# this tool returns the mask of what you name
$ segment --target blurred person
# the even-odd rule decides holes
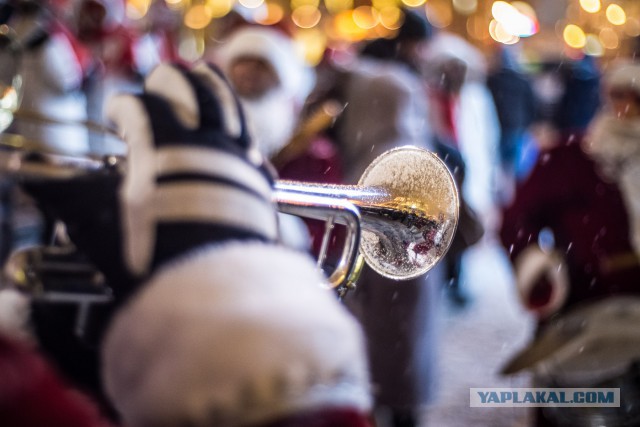
[[[546,118],[546,123],[536,123],[534,127],[536,138],[542,143],[539,159],[528,178],[517,187],[514,201],[505,210],[500,236],[514,266],[517,290],[524,306],[538,318],[538,329],[532,343],[504,368],[509,374],[534,366],[536,362],[553,364],[556,359],[576,357],[582,352],[585,359],[606,337],[596,337],[584,330],[566,335],[561,343],[567,351],[575,347],[575,353],[560,355],[561,346],[549,342],[562,324],[562,319],[588,304],[597,303],[617,295],[635,295],[639,293],[640,259],[633,249],[630,231],[630,211],[625,204],[626,189],[606,172],[612,170],[599,149],[607,146],[615,152],[614,138],[603,132],[603,118],[616,116],[603,112],[599,119],[592,118],[599,107],[600,80],[581,70],[574,74],[570,70],[562,75],[567,78],[557,111]],[[624,351],[617,348],[618,343],[604,346],[597,365],[590,365],[591,378],[597,378]],[[552,411],[538,410],[535,421],[538,426],[557,425]],[[611,89],[608,82],[605,86],[610,97]],[[588,319],[582,318],[582,324],[589,325]],[[572,110],[568,115],[565,107]],[[630,86],[628,81],[621,86]],[[549,371],[552,379],[555,372]]]
[[[145,20],[154,19],[153,30],[143,27],[144,20],[137,22],[138,28],[128,23],[125,11],[126,5],[124,0],[71,0],[70,5],[72,12],[69,17],[70,25],[76,37],[89,52],[91,61],[84,76],[83,89],[87,99],[87,115],[90,120],[101,124],[104,116],[103,106],[108,98],[115,93],[121,91],[135,92],[140,90],[144,74],[163,61],[176,60],[172,42],[168,39],[170,22],[162,13],[161,6],[151,6]],[[111,154],[119,148],[106,139],[97,134],[92,133],[90,142],[92,151],[96,154]]]
[[[607,105],[596,117],[590,128],[587,149],[589,153],[601,163],[606,176],[616,182],[622,191],[626,207],[630,215],[632,243],[636,253],[640,255],[640,65],[632,63],[623,63],[615,66],[607,72],[605,81]]]
[[[432,53],[429,63],[429,74],[427,78],[429,85],[429,94],[431,102],[430,114],[430,122],[434,130],[433,142],[436,153],[442,158],[450,170],[460,191],[459,197],[460,203],[460,215],[457,231],[451,246],[443,261],[445,275],[444,280],[446,294],[456,307],[463,307],[469,303],[470,299],[462,283],[462,261],[464,252],[470,247],[480,241],[484,233],[484,227],[476,212],[469,205],[466,194],[463,193],[467,169],[465,160],[460,150],[459,134],[461,101],[461,91],[467,78],[468,65],[466,61],[455,54],[451,52],[442,52],[436,55]]]
[[[491,70],[487,78],[487,85],[493,97],[500,125],[499,156],[500,163],[499,176],[496,190],[499,203],[504,204],[509,202],[513,196],[516,180],[523,175],[521,158],[526,149],[526,145],[530,139],[528,135],[528,129],[535,118],[537,102],[531,81],[521,69],[512,51],[507,47],[500,46],[494,53],[494,62]]]
[[[599,80],[584,80],[581,73],[566,72],[563,94],[548,115],[542,116],[534,126],[534,134],[540,146],[540,156],[529,177],[518,186],[514,200],[504,211],[501,232],[501,240],[517,270],[519,265],[525,266],[525,261],[517,261],[524,250],[531,248],[535,257],[539,243],[557,250],[566,260],[570,289],[553,288],[549,282],[542,280],[538,288],[535,282],[530,283],[531,288],[519,289],[526,305],[545,317],[580,300],[604,295],[628,282],[625,275],[636,271],[608,271],[600,261],[603,256],[626,252],[629,244],[627,211],[621,204],[621,194],[617,186],[601,177],[602,162],[584,152],[585,145],[583,141],[589,124],[600,106],[599,98],[592,95],[600,92]],[[566,109],[582,111],[585,115],[567,114]],[[590,101],[590,105],[583,105],[586,96]],[[601,231],[604,226],[607,231],[602,235]]]
[[[268,158],[272,157],[290,140],[298,123],[301,111],[307,97],[313,88],[315,77],[313,69],[306,64],[298,52],[292,39],[281,29],[247,24],[233,31],[211,54],[215,63],[219,64],[240,98],[243,107],[247,115],[248,125],[255,136],[258,149]]]
[[[406,9],[403,24],[394,38],[373,40],[364,45],[355,61],[344,66],[338,94],[340,104],[346,106],[335,124],[334,132],[341,150],[346,183],[356,183],[368,165],[385,150],[405,145],[413,145],[431,150],[431,131],[428,121],[428,106],[423,82],[419,70],[434,31],[423,14]],[[367,337],[377,415],[381,426],[410,427],[419,425],[421,408],[433,399],[436,373],[436,344],[437,288],[433,286],[433,275],[400,282],[384,278],[365,266],[356,290],[345,297],[345,302],[362,323]]]
[[[434,123],[435,135],[444,142],[458,149],[465,163],[465,179],[460,192],[477,215],[488,235],[492,234],[496,229],[497,215],[496,208],[492,194],[492,179],[496,166],[495,155],[498,145],[500,129],[495,104],[486,83],[487,65],[483,54],[475,47],[459,36],[445,31],[441,31],[436,34],[423,64],[427,77],[431,80],[436,99],[433,103],[431,119]],[[444,85],[448,85],[449,89],[444,91]]]

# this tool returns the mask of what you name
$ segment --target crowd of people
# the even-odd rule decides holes
[[[1,3],[0,20],[11,27],[20,46],[20,73],[23,79],[22,109],[53,120],[17,120],[8,129],[63,155],[107,154],[119,150],[78,122],[108,120],[122,135],[127,147],[124,173],[110,169],[65,180],[27,181],[19,188],[3,185],[2,261],[19,245],[11,218],[20,215],[13,193],[28,194],[44,218],[28,243],[47,243],[56,222],[63,222],[73,246],[101,272],[112,292],[110,305],[93,313],[91,336],[77,336],[68,312],[31,303],[13,290],[0,290],[0,424],[30,427],[43,423],[62,426],[193,427],[418,427],[421,410],[437,396],[438,317],[442,293],[456,310],[474,303],[465,290],[464,251],[484,240],[499,240],[512,263],[517,289],[524,306],[538,318],[538,332],[579,304],[614,295],[638,294],[640,273],[640,162],[636,161],[640,139],[640,65],[628,59],[600,65],[593,58],[565,59],[532,73],[524,70],[515,50],[504,46],[486,54],[456,35],[432,27],[423,12],[405,9],[403,23],[393,37],[365,41],[342,53],[329,49],[315,68],[306,63],[287,27],[237,22],[208,46],[203,59],[192,65],[179,60],[175,44],[176,24],[160,9],[148,14],[166,25],[126,24],[121,1],[77,0],[70,9],[66,3],[17,0]],[[327,280],[312,260],[322,244],[324,224],[279,213],[273,203],[274,181],[280,178],[331,184],[356,184],[366,167],[385,150],[411,144],[435,153],[447,165],[460,192],[458,231],[445,258],[427,275],[397,284],[365,266],[357,286],[343,300],[319,285]],[[327,260],[332,264],[344,230],[334,229]],[[549,69],[554,71],[553,95],[544,92],[540,83]],[[538,425],[552,422],[540,411]]]

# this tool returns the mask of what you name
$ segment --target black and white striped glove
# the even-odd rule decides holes
[[[161,264],[203,245],[230,240],[276,241],[277,235],[276,209],[271,196],[273,178],[257,149],[252,144],[238,100],[218,70],[203,62],[189,69],[176,65],[159,65],[146,79],[143,93],[139,95],[117,95],[106,106],[107,116],[122,133],[129,147],[125,177],[119,190],[120,214],[123,236],[123,255],[127,268],[137,276],[144,276]]]

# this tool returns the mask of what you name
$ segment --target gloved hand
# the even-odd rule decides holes
[[[108,117],[124,135],[129,147],[125,177],[119,192],[120,197],[124,260],[128,268],[138,276],[144,276],[156,267],[197,247],[230,239],[272,241],[277,238],[276,210],[271,197],[273,180],[258,150],[252,146],[238,101],[219,71],[201,62],[190,70],[176,65],[161,65],[148,76],[141,95],[121,95],[109,100],[106,109]]]

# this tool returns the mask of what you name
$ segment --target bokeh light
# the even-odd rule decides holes
[[[305,5],[299,7],[292,11],[291,15],[291,19],[293,23],[297,26],[301,28],[312,28],[316,26],[320,21],[322,15],[320,11],[316,6],[310,5]]]
[[[327,10],[331,14],[337,14],[343,11],[353,9],[353,0],[324,0],[324,4]]]
[[[585,47],[586,41],[586,36],[583,30],[578,26],[573,24],[569,24],[564,28],[563,35],[563,39],[567,45],[571,47],[577,49],[581,49]]]
[[[478,5],[478,0],[453,0],[452,3],[454,10],[459,13],[465,15],[470,15],[476,12]]]
[[[334,17],[331,33],[337,38],[348,41],[355,42],[360,41],[366,38],[368,31],[358,26],[354,20],[352,11],[343,11]]]
[[[453,21],[453,11],[449,2],[445,0],[430,0],[426,5],[425,9],[427,18],[431,24],[437,28],[445,28],[451,25]]]
[[[520,39],[519,37],[512,34],[505,30],[501,23],[494,19],[490,22],[489,27],[489,33],[492,38],[496,41],[503,44],[508,45],[517,43]]]
[[[130,19],[136,20],[141,19],[146,15],[148,11],[151,4],[151,0],[128,0],[126,3],[126,16]]]
[[[379,15],[377,11],[373,8],[369,6],[360,6],[353,10],[353,19],[356,24],[360,27],[364,29],[370,29],[376,26],[379,22]]]
[[[298,31],[297,31],[294,37],[294,41],[297,47],[299,48],[308,64],[315,67],[322,59],[327,45],[327,37],[325,33],[318,28],[314,28]]]
[[[589,13],[597,13],[601,8],[601,4],[600,0],[580,0],[580,5],[582,9]]]
[[[283,8],[280,4],[276,3],[269,3],[264,4],[266,5],[266,12],[262,12],[259,17],[256,17],[256,22],[262,25],[274,25],[280,22],[284,18],[285,12]]]
[[[184,24],[189,28],[196,30],[202,29],[206,27],[210,23],[212,18],[212,14],[211,10],[207,5],[201,4],[195,4],[190,7],[185,14],[184,19]]]
[[[626,20],[626,14],[623,8],[617,4],[613,3],[608,6],[606,10],[606,16],[609,21],[610,22],[615,25],[621,25],[625,24]]]
[[[475,15],[468,18],[466,24],[466,29],[468,33],[473,39],[480,40],[487,40],[490,36],[489,29],[483,16]]]
[[[225,16],[230,12],[233,6],[233,0],[207,0],[207,7],[212,18],[217,18]]]
[[[391,6],[389,7],[385,7],[379,10],[379,14],[378,15],[380,24],[385,28],[389,30],[397,30],[401,25],[403,21],[403,12],[397,7]]]
[[[514,36],[527,37],[535,34],[538,30],[537,20],[535,18],[535,13],[531,7],[527,4],[522,2],[520,7],[528,13],[523,13],[512,4],[502,1],[497,1],[493,3],[491,11],[494,18],[506,32]],[[527,15],[529,14],[533,15],[533,18]]]
[[[599,33],[599,37],[600,41],[604,48],[609,49],[614,49],[618,48],[619,44],[619,38],[617,34],[613,29],[609,28],[603,28]]]
[[[425,4],[426,0],[401,0],[403,4],[409,7],[417,7],[421,6]]]

